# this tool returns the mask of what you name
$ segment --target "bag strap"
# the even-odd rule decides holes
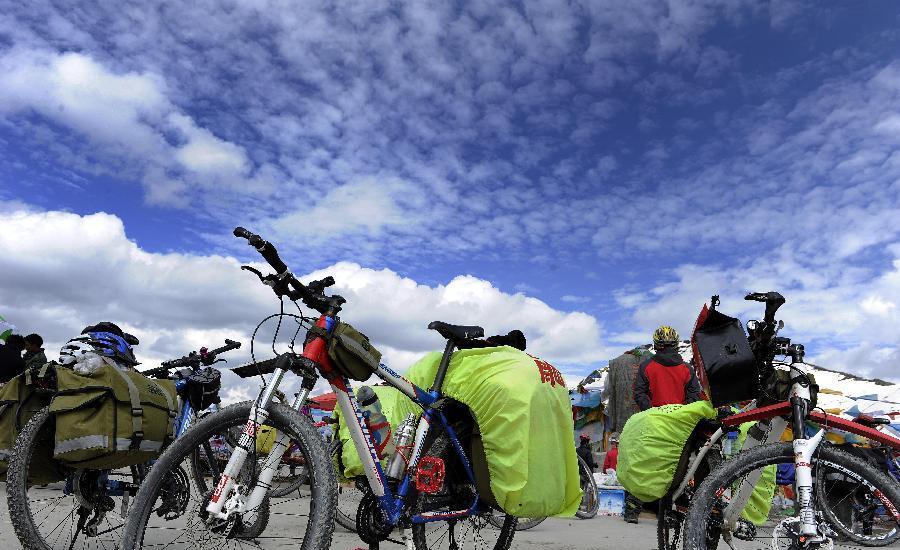
[[[140,401],[140,396],[134,381],[118,368],[112,365],[111,369],[119,375],[126,383],[128,390],[131,406],[132,427],[133,431],[131,442],[130,450],[135,450],[139,448],[140,444],[144,437],[142,429],[142,419],[144,411]]]
[[[162,386],[155,382],[154,383],[159,387],[165,398],[168,411],[168,416],[167,429],[164,438],[164,447],[168,444],[170,437],[174,435],[174,422],[177,415],[176,406],[168,392]]]

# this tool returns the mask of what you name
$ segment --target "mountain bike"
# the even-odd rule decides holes
[[[338,295],[326,296],[325,289],[335,283],[332,276],[305,284],[292,275],[272,244],[242,228],[235,228],[234,235],[246,239],[276,272],[264,277],[260,271],[245,265],[284,302],[285,297],[299,308],[299,302],[320,315],[310,319],[302,353],[282,353],[257,400],[229,413],[228,420],[245,423],[241,443],[230,459],[214,493],[201,497],[194,528],[215,533],[223,545],[234,540],[230,526],[243,524],[243,516],[258,507],[273,476],[276,463],[291,439],[298,443],[309,468],[311,487],[307,524],[293,529],[302,533],[302,548],[328,548],[333,530],[337,484],[329,453],[308,419],[273,402],[273,395],[288,371],[302,377],[301,405],[321,374],[330,384],[358,452],[368,484],[357,511],[356,532],[373,549],[397,529],[420,550],[447,544],[454,549],[462,545],[475,545],[504,550],[510,546],[517,519],[507,515],[499,532],[487,528],[491,508],[477,491],[472,463],[465,447],[476,426],[470,410],[440,393],[454,349],[485,336],[482,328],[434,322],[428,326],[448,340],[431,389],[419,388],[383,364],[371,365],[371,373],[403,393],[423,409],[415,435],[413,453],[402,480],[388,479],[379,462],[378,454],[347,376],[332,363],[325,345],[339,323],[337,316],[346,300]],[[145,544],[151,527],[148,523],[161,486],[161,477],[151,470],[135,499],[121,545],[125,550]],[[274,421],[280,434],[252,488],[235,482],[233,477],[253,453],[253,440],[261,425]],[[197,424],[187,437],[174,443],[159,461],[169,467],[183,460],[212,427],[224,420],[227,408]],[[169,543],[183,540],[181,532]]]
[[[772,548],[799,549],[832,548],[838,534],[865,546],[885,546],[900,538],[900,487],[887,476],[850,454],[822,441],[826,430],[833,426],[898,449],[900,441],[872,428],[812,409],[811,381],[803,369],[804,347],[776,334],[784,322],[775,323],[774,313],[785,300],[779,293],[751,293],[745,299],[766,302],[766,317],[762,322],[748,322],[755,355],[764,357],[763,376],[772,376],[776,366],[788,367],[790,390],[785,400],[718,419],[724,428],[735,427],[746,422],[760,422],[749,432],[741,452],[713,467],[691,497],[688,486],[707,455],[725,431],[721,427],[702,445],[667,503],[684,526],[685,549],[715,549],[720,538],[733,548],[738,544],[768,539]],[[765,468],[790,463],[795,471],[796,514],[760,528],[740,517],[750,501]],[[866,503],[870,512],[865,518],[835,513],[836,504],[852,498]],[[681,525],[669,525],[674,541],[664,541],[675,546]],[[823,426],[814,434],[807,437],[807,421]],[[791,424],[792,442],[781,442],[782,433]],[[790,356],[789,363],[773,362],[774,355]],[[678,500],[689,497],[689,510],[684,512],[685,503]],[[840,475],[840,482],[834,482],[834,475]]]
[[[27,423],[16,440],[15,451],[10,460],[6,487],[11,523],[22,545],[29,550],[47,550],[57,548],[96,548],[111,547],[117,544],[130,502],[152,464],[142,464],[115,470],[74,469],[52,458],[55,433],[55,419],[48,408],[43,408]],[[204,348],[179,359],[162,363],[160,367],[141,373],[149,377],[168,378],[172,369],[181,369],[175,374],[176,389],[183,406],[174,421],[174,437],[181,437],[196,417],[197,412],[218,401],[218,372],[209,368],[221,354],[240,347],[240,342],[226,340],[226,346],[210,351]],[[168,506],[176,509],[181,506],[179,488],[187,483],[189,474],[202,483],[202,476],[195,468],[189,472],[181,469],[167,472],[165,478]],[[44,484],[32,482],[29,477],[34,465],[55,468],[61,482]],[[263,522],[253,528],[258,531],[264,526]]]

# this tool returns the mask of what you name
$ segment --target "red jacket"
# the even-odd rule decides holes
[[[670,404],[687,404],[700,399],[700,386],[693,370],[687,365],[676,351],[660,351],[640,364],[635,380],[634,390],[635,400],[641,411],[653,407]]]
[[[603,464],[602,472],[606,472],[609,468],[616,470],[617,466],[618,452],[618,446],[614,446],[606,453]]]

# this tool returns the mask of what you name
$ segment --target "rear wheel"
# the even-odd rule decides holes
[[[265,538],[293,540],[302,540],[301,549],[326,548],[330,545],[334,522],[335,486],[334,473],[321,439],[309,419],[280,404],[272,405],[267,425],[287,434],[296,442],[307,465],[313,482],[300,488],[298,492],[282,498],[267,497],[258,510],[231,515],[227,521],[211,518],[206,510],[215,483],[211,474],[216,468],[221,471],[234,449],[228,442],[232,432],[241,430],[250,417],[252,403],[246,402],[227,407],[202,419],[170,446],[151,470],[136,496],[120,546],[122,550],[151,546],[188,549],[203,548],[222,550],[233,548],[258,547],[258,543],[248,539],[259,535],[261,518],[265,513],[280,517],[279,524],[266,526]],[[259,457],[255,444],[251,443],[245,466],[237,480],[239,491],[225,496],[227,502],[239,494],[245,499],[255,482]],[[199,456],[204,466],[197,466],[195,471],[203,472],[201,484],[194,479],[184,483],[172,478],[171,473],[186,464],[197,461]],[[213,446],[213,453],[206,453],[205,444]]]
[[[900,538],[900,487],[883,473],[872,468],[857,458],[828,444],[821,444],[812,461],[814,472],[839,472],[842,477],[840,492],[836,492],[834,487],[813,485],[814,499],[817,523],[820,531],[826,538],[822,544],[805,544],[798,530],[798,517],[774,517],[757,527],[742,519],[733,526],[724,525],[723,512],[740,484],[752,473],[766,467],[795,463],[792,443],[776,443],[747,450],[728,460],[710,474],[700,486],[693,498],[686,522],[685,550],[706,550],[711,548],[708,534],[713,532],[722,534],[736,550],[759,547],[761,542],[772,549],[827,548],[833,545],[835,527],[818,504],[824,498],[836,507],[848,494],[869,495],[880,503],[878,512],[871,522],[842,521],[842,527],[852,534],[857,542],[866,546],[882,546],[890,544]]]
[[[55,429],[54,418],[46,408],[37,413],[25,426],[18,436],[7,474],[7,495],[11,522],[19,539],[27,550],[111,548],[119,541],[130,501],[143,477],[145,469],[142,465],[110,471],[66,468],[52,458]],[[47,475],[55,473],[46,469],[53,468],[58,475]]]

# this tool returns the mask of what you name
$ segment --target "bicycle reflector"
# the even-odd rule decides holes
[[[416,489],[420,492],[427,494],[434,494],[442,489],[446,473],[444,461],[438,457],[429,456],[421,458],[417,466],[415,479]]]

